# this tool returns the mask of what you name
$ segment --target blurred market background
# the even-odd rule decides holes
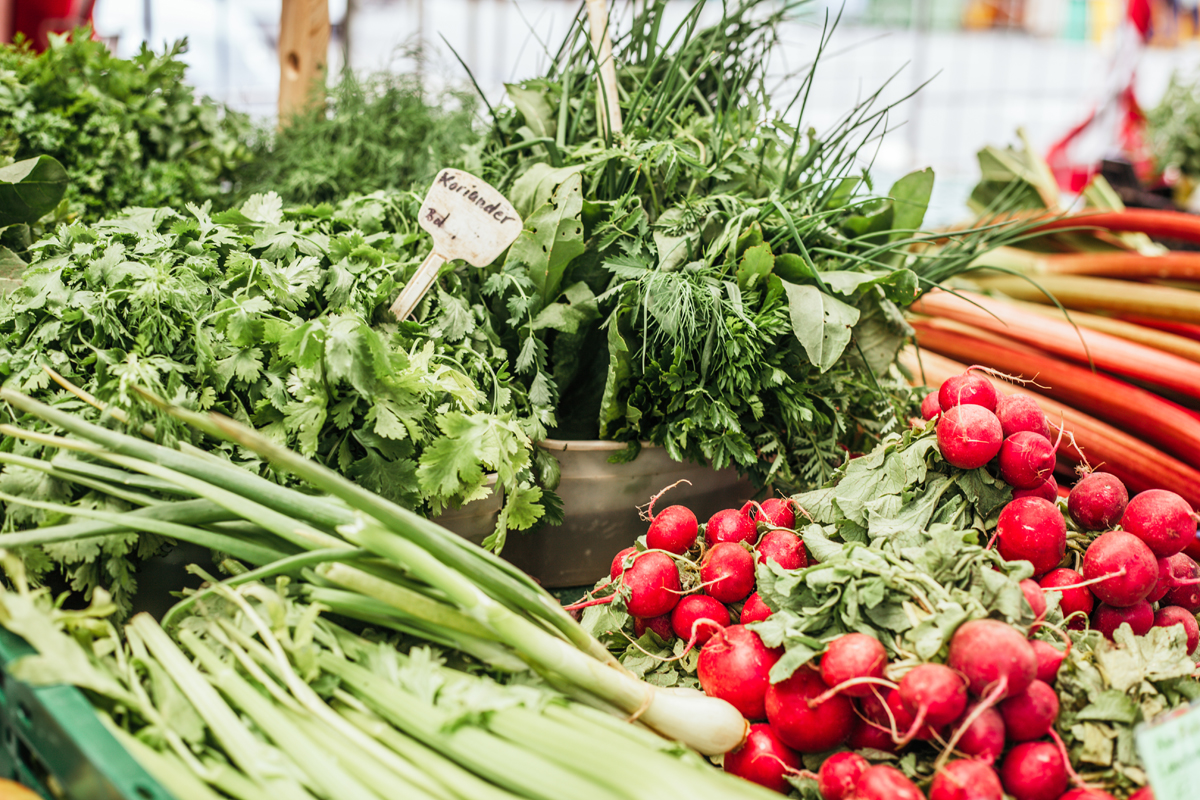
[[[806,113],[806,124],[821,129],[846,112],[850,103],[882,89],[880,103],[901,102],[890,116],[890,133],[873,153],[873,171],[883,184],[915,168],[932,165],[938,178],[928,223],[948,223],[964,216],[966,196],[980,174],[975,154],[988,144],[1016,143],[1016,129],[1023,128],[1034,148],[1044,155],[1099,108],[1101,118],[1072,141],[1084,161],[1115,155],[1126,105],[1115,101],[1129,85],[1143,109],[1158,104],[1174,71],[1191,76],[1200,61],[1200,8],[1179,0],[979,0],[813,0],[801,18],[787,26],[774,70],[779,75],[779,97],[788,96],[812,57],[824,23],[841,14],[837,32],[822,61]],[[362,73],[382,69],[420,73],[428,86],[466,85],[468,77],[456,52],[491,101],[501,98],[505,82],[536,74],[548,60],[547,43],[559,41],[580,2],[571,0],[329,0],[331,31],[328,58],[331,77],[346,63]],[[64,17],[92,10],[96,30],[121,57],[133,55],[144,41],[156,48],[187,36],[188,80],[202,93],[261,118],[277,113],[281,0],[15,0],[17,17],[51,5]],[[627,4],[617,2],[614,13],[628,14]],[[676,3],[680,17],[691,3]]]

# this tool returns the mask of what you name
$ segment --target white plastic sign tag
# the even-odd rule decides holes
[[[523,229],[523,222],[511,203],[498,191],[482,180],[462,170],[447,168],[440,172],[428,192],[422,205],[418,223],[433,239],[433,249],[390,308],[399,320],[407,317],[432,285],[442,264],[450,260],[461,259],[476,267],[484,267],[491,263],[513,243]]]
[[[1200,785],[1200,706],[1194,703],[1188,707],[1176,710],[1162,716],[1151,723],[1139,726],[1135,732],[1136,744],[1156,800],[1191,800],[1197,796]]]

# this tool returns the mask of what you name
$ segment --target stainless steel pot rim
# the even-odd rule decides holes
[[[582,452],[607,452],[621,450],[628,448],[628,442],[620,442],[604,440],[573,440],[545,439],[537,442],[538,446],[546,450],[557,452],[571,451]],[[643,440],[640,444],[644,448],[653,448],[657,449],[661,446]]]

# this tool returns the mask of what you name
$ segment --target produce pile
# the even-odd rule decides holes
[[[131,60],[119,59],[85,30],[74,36],[50,34],[50,47],[40,55],[28,45],[0,45],[0,161],[48,155],[62,163],[70,179],[64,203],[55,215],[40,224],[48,231],[61,221],[102,219],[130,206],[182,208],[186,202],[221,201],[228,193],[237,170],[248,158],[249,119],[197,96],[183,80],[186,65],[178,58],[186,46],[181,42],[159,55],[145,48]]]
[[[722,774],[696,755],[726,752],[745,736],[744,719],[728,704],[700,693],[659,689],[629,674],[529,577],[475,545],[226,417],[164,407],[177,420],[238,444],[303,482],[305,491],[281,486],[200,450],[164,447],[5,389],[0,399],[29,417],[54,425],[63,435],[45,436],[27,427],[5,425],[6,435],[75,454],[82,467],[62,477],[107,498],[107,504],[91,509],[5,495],[4,501],[61,515],[59,523],[0,536],[0,548],[39,543],[83,543],[119,529],[172,537],[221,551],[229,577],[183,599],[159,623],[139,613],[120,631],[109,618],[117,609],[99,589],[86,609],[66,610],[45,590],[28,590],[21,561],[6,550],[0,561],[15,589],[0,592],[0,622],[32,643],[39,654],[14,665],[15,673],[33,684],[73,683],[84,690],[141,764],[182,799],[228,796],[240,798],[379,798],[403,796],[444,799],[593,797],[620,800],[646,796],[645,781],[655,781],[655,796],[761,799],[762,790]],[[26,461],[31,469],[65,472],[47,455]],[[631,714],[644,728],[620,721]]]
[[[1011,233],[995,228],[960,232],[931,259],[916,252],[934,179],[930,169],[910,174],[877,197],[856,155],[875,136],[889,111],[867,98],[827,132],[808,131],[784,120],[790,110],[801,107],[819,66],[812,66],[781,112],[769,100],[767,66],[790,3],[745,0],[723,5],[723,20],[702,27],[703,4],[697,4],[672,28],[664,1],[637,5],[628,30],[613,41],[625,134],[612,138],[600,124],[592,53],[581,14],[545,76],[507,86],[510,103],[492,110],[493,127],[463,165],[505,193],[526,220],[526,230],[501,263],[473,274],[519,380],[551,406],[550,434],[559,438],[628,442],[625,458],[635,457],[643,440],[664,447],[673,459],[735,467],[761,485],[809,488],[825,482],[849,451],[862,452],[905,421],[915,401],[894,361],[909,331],[900,312],[923,290],[966,266],[980,250],[1007,240]],[[416,311],[418,320],[438,320],[445,302],[440,292]]]
[[[1030,394],[1002,395],[981,369],[953,374],[924,399],[924,418],[844,467],[829,487],[720,512],[701,527],[688,509],[676,505],[650,514],[650,527],[635,547],[617,554],[610,577],[578,604],[585,627],[599,635],[630,669],[661,685],[699,685],[708,695],[728,700],[753,724],[746,744],[724,757],[724,769],[770,788],[825,800],[893,798],[1050,800],[1150,796],[1133,740],[1134,725],[1200,697],[1195,653],[1200,640],[1200,567],[1184,550],[1197,551],[1197,515],[1180,495],[1159,488],[1133,494],[1110,472],[1090,471],[1061,499],[1054,479],[1055,451],[1065,438]]]
[[[509,530],[525,530],[542,518],[546,503],[534,477],[535,460],[551,460],[530,444],[545,434],[526,393],[502,368],[504,350],[486,320],[461,301],[459,316],[437,325],[398,324],[384,316],[398,289],[395,276],[420,261],[427,246],[414,221],[420,201],[411,195],[367,195],[330,205],[284,208],[278,195],[255,195],[238,209],[218,213],[191,204],[183,214],[166,209],[134,211],[91,226],[71,225],[40,241],[20,287],[0,300],[0,371],[7,385],[96,418],[110,402],[160,439],[205,447],[254,472],[289,482],[258,457],[179,424],[139,398],[136,389],[147,390],[193,409],[223,413],[355,479],[360,485],[430,515],[490,493],[486,474],[493,470],[506,499],[492,537],[501,543]],[[59,565],[79,592],[103,586],[123,610],[136,589],[133,560],[161,551],[164,541],[132,535],[26,553],[28,575],[36,580]],[[92,506],[98,500],[85,488],[21,465],[43,447],[6,438],[0,452],[0,492]],[[4,520],[9,530],[43,524],[51,517],[40,511],[12,507]],[[80,387],[80,397],[64,391],[46,367]]]
[[[988,202],[998,191],[1022,196],[1023,213],[1034,223],[1020,243],[979,256],[972,272],[953,283],[954,292],[929,292],[912,306],[909,318],[923,355],[904,354],[905,364],[919,382],[935,385],[967,364],[979,364],[1012,376],[1040,398],[1052,420],[1062,421],[1073,435],[1059,451],[1059,477],[1069,477],[1078,464],[1104,465],[1134,491],[1168,488],[1200,507],[1200,315],[1200,260],[1195,253],[1172,249],[1200,241],[1200,224],[1194,216],[1172,211],[1124,209],[1100,179],[1083,194],[1090,208],[1069,216],[1058,205],[1057,187],[1044,164],[1028,151],[990,149],[979,156],[986,176],[973,195],[978,203]]]

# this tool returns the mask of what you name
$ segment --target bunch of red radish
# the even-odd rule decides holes
[[[1115,476],[1102,472],[1087,473],[1068,493],[1066,506],[1071,520],[1080,531],[1098,533],[1087,546],[1081,565],[1066,564],[1068,525],[1057,501],[1060,493],[1054,477],[1055,445],[1050,442],[1050,424],[1034,399],[1023,395],[999,396],[992,382],[974,370],[946,380],[937,392],[927,396],[921,410],[926,419],[935,419],[939,448],[948,464],[966,469],[994,464],[999,477],[1012,487],[1014,499],[1001,511],[993,541],[999,552],[1007,561],[1025,560],[1033,564],[1035,582],[1022,583],[1036,615],[1044,614],[1046,603],[1038,590],[1060,592],[1059,606],[1071,629],[1090,627],[1110,638],[1120,625],[1128,622],[1134,634],[1145,635],[1153,627],[1184,626],[1189,654],[1200,644],[1200,630],[1195,615],[1200,609],[1200,567],[1185,550],[1197,553],[1197,515],[1184,499],[1171,491],[1147,490],[1130,499],[1126,487]]]
[[[755,565],[770,559],[785,569],[801,569],[809,564],[801,537],[795,533],[795,503],[789,500],[769,499],[761,503],[747,503],[743,508],[720,510],[708,520],[701,540],[698,521],[691,509],[675,504],[654,515],[654,500],[649,507],[651,523],[645,536],[645,550],[629,547],[619,552],[613,561],[607,586],[619,591],[569,607],[578,608],[610,601],[623,594],[625,607],[634,620],[634,633],[639,638],[649,629],[668,642],[678,637],[688,642],[686,649],[703,644],[720,631],[727,631],[735,617],[743,624],[764,619],[771,613],[756,593]],[[696,587],[688,591],[683,590],[684,583]]]

